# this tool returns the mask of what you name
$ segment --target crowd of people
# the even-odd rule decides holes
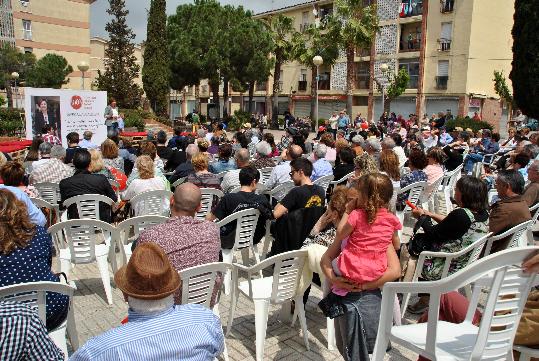
[[[462,129],[446,130],[444,124],[450,113],[430,120],[405,121],[384,113],[376,126],[359,116],[352,122],[345,111],[333,115],[311,140],[306,129],[296,128],[291,118],[282,139],[276,141],[273,134],[246,124],[236,133],[227,133],[223,125],[176,128],[170,140],[165,131],[148,134],[148,139],[137,146],[115,132],[120,115],[112,102],[107,117],[112,131],[102,144],[93,144],[91,132],[67,134],[67,149],[44,126],[43,135],[35,138],[23,164],[0,156],[0,287],[32,281],[61,281],[51,268],[55,247],[47,230],[51,222],[30,199],[40,197],[35,185],[45,182],[59,183],[60,203],[76,195],[100,194],[112,199],[112,207],[101,202],[98,215],[104,222],[115,223],[131,214],[144,215],[142,207],[129,210],[131,198],[146,191],[173,190],[173,198],[161,200],[170,219],[143,231],[135,243],[131,259],[113,276],[117,287],[122,291],[129,306],[128,322],[88,341],[72,355],[71,360],[161,359],[170,352],[182,359],[209,359],[221,354],[225,343],[219,318],[203,306],[181,305],[181,282],[177,272],[186,268],[222,260],[222,250],[232,249],[235,241],[235,223],[219,228],[215,222],[244,209],[257,209],[260,213],[252,241],[257,245],[269,231],[274,239],[267,257],[302,248],[315,258],[312,281],[319,284],[322,277],[332,284],[332,292],[319,303],[324,313],[335,317],[338,348],[345,360],[368,360],[376,341],[383,283],[398,279],[409,280],[421,251],[458,252],[492,231],[496,235],[532,218],[529,208],[539,201],[539,135],[511,128],[507,140],[487,129],[475,133]],[[32,352],[35,359],[63,359],[61,352],[45,335],[66,319],[68,299],[48,294],[46,324],[42,324],[30,308],[11,302],[0,302],[0,313],[7,328],[24,328],[17,334],[0,330],[0,339],[10,338],[7,361]],[[409,195],[397,191],[415,182],[426,182],[425,194],[436,194],[440,178],[462,165],[462,174],[454,189],[454,209],[443,215],[417,205],[410,214],[417,219],[416,229],[423,229],[409,240],[396,213],[404,209]],[[205,220],[194,218],[201,207],[202,188],[220,189],[225,195],[214,202]],[[439,280],[443,266],[437,259],[430,259],[424,264],[420,280]],[[450,293],[439,313],[458,314],[466,301]],[[422,296],[407,311],[421,315],[428,309],[428,297]],[[264,193],[285,184],[294,184],[271,199]],[[316,182],[330,175],[338,184],[327,189]],[[508,248],[507,238],[494,242],[491,253]],[[66,210],[69,220],[80,217],[74,204]],[[451,264],[450,274],[463,268],[466,258]],[[527,308],[527,318],[539,319],[539,312]],[[272,173],[263,183],[260,170],[270,168]],[[538,258],[526,266],[533,271],[539,263]],[[530,303],[538,298],[537,291],[530,293]],[[310,286],[302,290],[307,303]]]

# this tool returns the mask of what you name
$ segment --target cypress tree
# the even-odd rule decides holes
[[[152,0],[148,16],[147,31],[147,36],[143,55],[144,61],[142,72],[142,78],[144,90],[152,108],[156,114],[165,116],[168,112],[168,103],[167,99],[169,91],[169,75],[168,52],[166,28],[166,0]]]
[[[127,25],[126,18],[129,12],[125,7],[125,0],[109,0],[109,8],[106,12],[112,16],[111,21],[105,25],[105,29],[109,35],[109,39],[105,53],[106,60],[104,60],[105,72],[98,71],[98,76],[96,79],[96,85],[99,90],[106,90],[109,98],[114,98],[120,107],[127,108],[135,108],[140,105],[142,89],[133,82],[137,77],[141,67],[136,62],[136,58],[134,54],[134,42],[135,34]]]
[[[539,16],[539,0],[516,0],[515,5],[514,24],[512,32],[513,38],[513,54],[512,69],[510,76],[513,84],[514,96],[514,100],[523,113],[535,119],[539,119],[539,86],[539,23],[537,20]]]

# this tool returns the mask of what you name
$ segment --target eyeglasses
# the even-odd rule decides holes
[[[289,176],[292,177],[294,173],[294,172],[298,172],[298,170],[294,170],[292,169],[290,173],[289,171]]]

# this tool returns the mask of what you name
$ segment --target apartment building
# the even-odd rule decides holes
[[[375,82],[387,83],[387,75],[380,70],[383,63],[388,64],[390,71],[395,72],[404,67],[410,74],[408,88],[404,94],[391,102],[391,111],[406,116],[410,114],[430,114],[450,110],[453,114],[472,115],[477,111],[486,120],[497,126],[507,110],[502,108],[493,87],[493,70],[502,70],[508,75],[511,68],[512,29],[514,8],[513,0],[365,0],[366,5],[376,1],[381,28],[371,49],[358,49],[355,58],[356,74],[353,107],[354,114],[361,113],[371,119],[379,118],[382,111],[381,91]],[[308,116],[310,111],[310,69],[295,62],[283,65],[280,88],[283,108],[289,108],[298,116]],[[329,117],[334,110],[345,108],[346,61],[343,56],[332,66],[322,65],[320,69],[319,94],[319,117]],[[310,24],[314,24],[333,12],[333,2],[320,0],[258,14],[258,18],[269,17],[280,13],[293,18],[296,30],[301,31]],[[271,107],[268,97],[272,88],[272,77],[264,85],[266,93],[259,86],[256,93],[257,111],[269,112]],[[236,103],[232,95],[232,103]]]
[[[90,62],[90,5],[96,0],[0,0],[0,42],[8,42],[15,45],[23,51],[34,53],[38,59],[49,53],[54,53],[64,56],[74,70],[69,76],[69,83],[64,87],[76,89],[82,88],[82,74],[76,67],[81,61]]]

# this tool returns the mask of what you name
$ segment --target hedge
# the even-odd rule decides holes
[[[144,131],[145,125],[144,118],[143,114],[146,113],[141,110],[135,109],[123,109],[119,112],[123,112],[125,115],[124,124],[125,128],[129,128],[134,127],[138,129],[138,131]]]
[[[22,132],[25,128],[24,122],[21,118],[20,114],[25,111],[21,109],[5,108],[0,108],[0,135],[5,136],[15,136]]]
[[[474,133],[482,129],[488,129],[493,130],[493,126],[485,121],[480,121],[474,120],[467,116],[463,118],[462,117],[458,117],[452,120],[446,121],[445,125],[448,131],[453,131],[456,127],[460,127],[464,130],[468,128],[472,129]]]

